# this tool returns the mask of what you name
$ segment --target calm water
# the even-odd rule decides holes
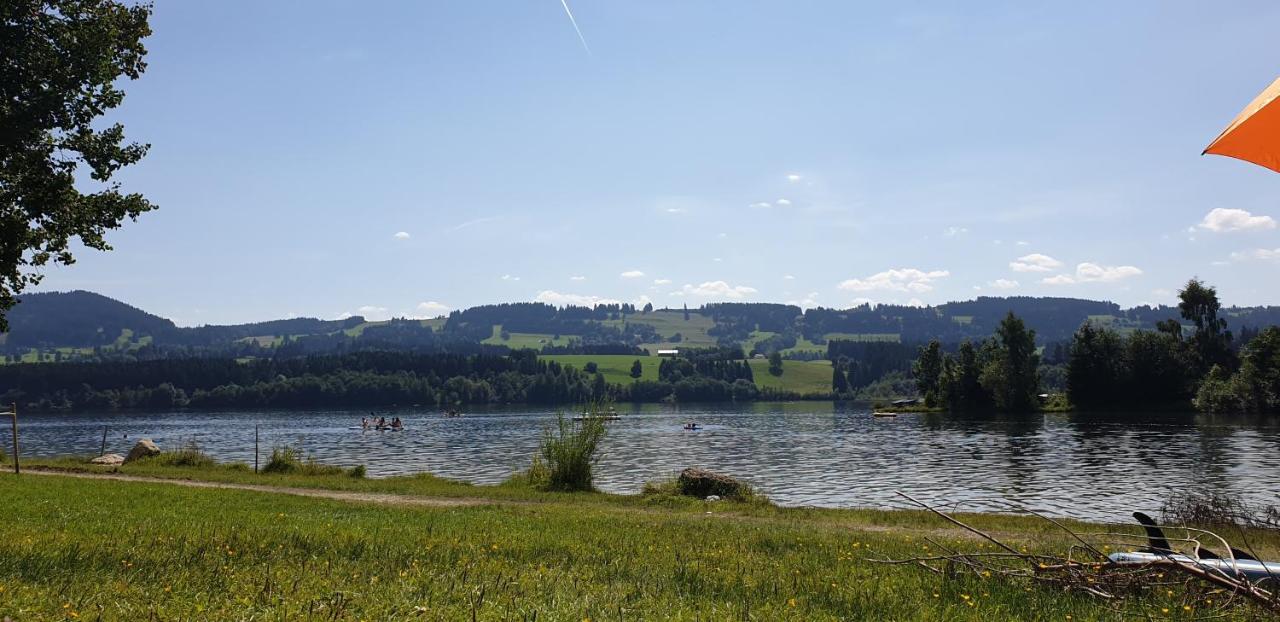
[[[897,489],[933,502],[964,501],[968,509],[994,509],[1006,501],[1058,515],[1099,520],[1125,520],[1133,509],[1155,510],[1169,493],[1191,489],[1228,491],[1255,502],[1280,504],[1280,426],[1273,421],[1199,416],[1140,416],[1134,424],[1113,416],[1051,415],[1019,419],[975,419],[906,414],[892,419],[873,419],[868,409],[852,405],[806,402],[720,406],[622,406],[623,420],[611,423],[598,468],[599,486],[611,492],[636,492],[645,481],[670,476],[687,466],[701,466],[745,478],[781,504],[838,507],[898,507]],[[185,412],[137,415],[29,415],[23,418],[23,454],[48,456],[97,453],[104,425],[109,427],[108,450],[125,454],[134,440],[148,436],[167,449],[189,438],[220,460],[253,461],[254,424],[261,425],[261,445],[268,455],[273,444],[295,444],[325,463],[367,465],[371,477],[424,471],[478,483],[496,483],[529,464],[542,432],[554,419],[554,411],[521,407],[469,412],[464,418],[442,419],[435,410],[398,410],[408,429],[400,433],[356,430],[362,411]],[[699,422],[705,429],[689,433],[681,428],[688,419]]]

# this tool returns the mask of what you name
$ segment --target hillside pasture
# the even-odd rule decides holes
[[[631,368],[634,361],[640,360],[643,370],[642,380],[658,381],[658,368],[661,358],[654,356],[618,355],[542,355],[540,359],[550,361],[555,361],[563,365],[573,366],[578,369],[584,369],[587,362],[596,362],[599,371],[605,378],[606,382],[613,384],[629,384],[634,380],[630,375]]]
[[[795,392],[802,395],[825,394],[831,392],[832,382],[832,368],[830,362],[826,360],[804,361],[788,360],[783,362],[783,374],[775,377],[768,372],[769,362],[765,359],[751,359],[750,363],[756,386],[767,387]]]
[[[514,349],[531,349],[540,350],[545,346],[551,345],[558,346],[568,345],[572,339],[567,336],[557,336],[549,334],[510,332],[507,339],[502,339],[502,325],[494,325],[492,335],[480,342],[486,345],[502,345]]]

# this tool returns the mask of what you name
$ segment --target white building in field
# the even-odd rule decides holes
[[[656,354],[660,357],[677,357],[679,354],[679,349],[659,349]]]

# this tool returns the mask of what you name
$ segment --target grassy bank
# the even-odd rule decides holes
[[[186,468],[146,465],[124,468],[125,473],[309,487],[484,498],[484,504],[464,507],[417,507],[347,502],[241,490],[193,489],[164,484],[90,480],[31,475],[0,475],[0,587],[0,614],[19,619],[324,619],[533,620],[717,619],[806,620],[865,619],[977,620],[991,619],[1112,619],[1114,614],[1094,600],[1021,583],[964,576],[946,578],[911,568],[872,564],[866,557],[915,555],[931,545],[922,539],[975,550],[981,543],[923,513],[781,509],[766,505],[608,495],[539,493],[516,486],[468,486],[428,477],[362,480],[344,476],[264,476],[226,467]],[[975,514],[965,519],[1033,550],[1064,551],[1070,543],[1039,521]]]

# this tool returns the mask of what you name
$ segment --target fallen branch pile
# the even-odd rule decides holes
[[[984,579],[999,578],[1028,581],[1053,588],[1079,592],[1108,602],[1118,610],[1150,616],[1149,612],[1132,611],[1144,606],[1144,595],[1178,595],[1187,611],[1195,611],[1198,619],[1222,617],[1247,602],[1266,612],[1280,615],[1280,572],[1273,576],[1274,564],[1259,564],[1249,542],[1244,543],[1246,551],[1231,547],[1220,535],[1201,529],[1156,525],[1143,515],[1138,519],[1149,525],[1146,536],[1120,532],[1078,533],[1053,518],[1022,508],[1012,508],[1049,523],[1069,537],[1070,547],[1062,554],[1031,553],[1003,541],[901,491],[903,499],[992,544],[995,550],[964,552],[929,537],[924,540],[941,553],[897,559],[869,559],[884,564],[913,565],[950,578],[966,572]],[[1165,538],[1164,529],[1183,537]],[[1252,571],[1252,577],[1240,570],[1246,566]]]

